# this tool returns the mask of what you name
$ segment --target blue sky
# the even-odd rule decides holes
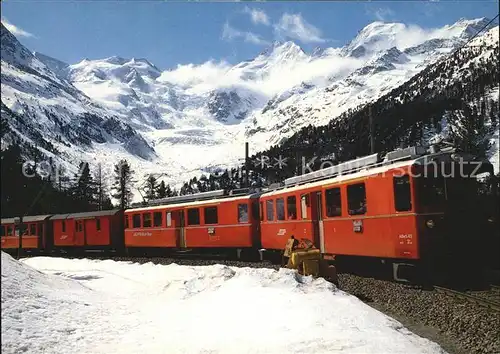
[[[377,2],[252,2],[201,2],[105,1],[73,2],[47,1],[27,2],[2,1],[2,23],[8,24],[19,40],[31,50],[38,51],[74,65],[85,58],[96,59],[117,55],[127,58],[146,58],[162,69],[174,68],[179,64],[200,64],[209,60],[224,60],[234,63],[254,57],[274,40],[293,40],[308,51],[316,47],[337,47],[343,45],[355,36],[360,29],[374,21],[396,21],[428,28],[438,27],[456,22],[460,18],[495,17],[498,11],[498,1],[489,1]]]

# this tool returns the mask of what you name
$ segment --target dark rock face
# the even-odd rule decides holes
[[[243,103],[241,98],[236,92],[232,91],[227,92],[225,91],[215,91],[210,94],[209,99],[207,106],[210,113],[219,121],[224,122],[228,122],[229,118],[233,113],[235,119],[240,120],[245,119],[247,112],[238,110],[239,106]]]

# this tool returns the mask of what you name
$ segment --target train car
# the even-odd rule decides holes
[[[236,250],[239,257],[242,250],[258,247],[259,235],[259,225],[258,194],[234,195],[226,195],[223,190],[167,198],[155,202],[160,205],[125,210],[125,245],[130,249],[159,249],[163,252],[178,250],[209,249],[214,252],[218,249],[223,251]]]
[[[51,215],[37,215],[35,216],[26,216],[22,218],[21,223],[17,224],[16,223],[14,218],[9,218],[1,219],[1,225],[0,229],[1,235],[1,249],[10,253],[15,252],[19,249],[20,240],[23,251],[36,252],[44,250],[50,246],[50,241],[48,236],[51,232],[50,224],[48,220]]]
[[[428,271],[438,263],[456,264],[457,260],[463,262],[467,259],[472,262],[474,255],[481,255],[481,240],[474,236],[486,218],[479,216],[473,199],[477,192],[477,181],[472,177],[472,163],[452,152],[438,151],[428,154],[417,146],[388,153],[383,160],[376,154],[285,180],[285,187],[261,195],[261,207],[265,209],[261,226],[262,244],[265,249],[281,250],[291,235],[312,240],[325,256],[340,260],[355,257],[358,264],[364,264],[364,260],[375,259],[392,266],[393,275],[396,280],[406,280],[416,276],[415,269],[417,264]],[[480,161],[475,166],[476,174],[483,172],[493,174],[493,168],[487,161]],[[455,168],[457,173],[451,177],[450,168]]]
[[[104,251],[113,250],[121,250],[123,247],[123,212],[119,210],[107,210],[101,211],[66,214],[57,214],[50,217],[53,229],[53,248],[73,252],[96,249]]]

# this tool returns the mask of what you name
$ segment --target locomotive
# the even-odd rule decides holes
[[[492,249],[498,246],[498,238],[494,238],[498,210],[496,184],[492,163],[448,148],[414,146],[389,152],[383,156],[374,154],[287,179],[281,185],[265,189],[220,190],[149,201],[147,206],[118,210],[52,215],[27,216],[18,221],[13,218],[1,219],[1,244],[4,251],[22,250],[43,254],[65,253],[72,254],[96,250],[126,255],[151,254],[164,255],[182,252],[206,252],[243,258],[257,257],[262,260],[280,253],[290,235],[311,241],[324,258],[336,263],[372,267],[379,265],[388,271],[396,281],[412,281],[423,274],[438,274],[438,269],[454,269],[458,264],[467,267],[483,265]]]

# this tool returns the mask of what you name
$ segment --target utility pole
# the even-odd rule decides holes
[[[249,143],[247,142],[245,142],[245,173],[246,171],[245,178],[245,184],[246,188],[247,188],[251,187],[249,185]]]
[[[370,103],[369,108],[369,126],[370,144],[370,150],[371,154],[374,154],[375,152],[374,132],[373,125],[372,106]]]
[[[14,229],[14,233],[18,232],[18,259],[20,259],[22,254],[22,232],[23,234],[22,225],[22,217],[15,217],[14,220],[14,225],[15,223]]]

